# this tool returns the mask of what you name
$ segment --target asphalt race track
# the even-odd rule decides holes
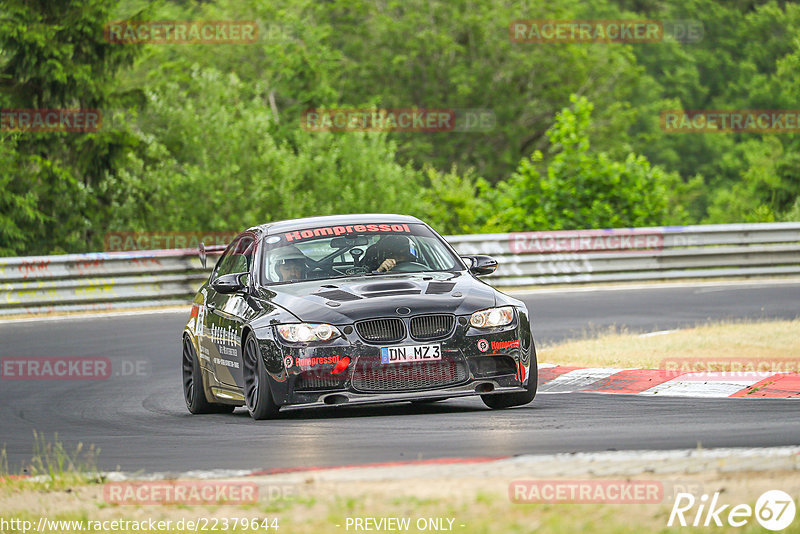
[[[90,356],[111,358],[114,373],[108,380],[80,381],[32,381],[0,380],[0,447],[5,446],[12,471],[31,458],[34,429],[73,448],[79,442],[101,448],[99,468],[136,472],[177,472],[212,469],[259,469],[350,464],[452,457],[479,457],[556,452],[682,448],[778,446],[800,444],[799,404],[796,400],[657,398],[633,396],[577,394],[542,394],[529,406],[498,412],[488,410],[479,399],[458,399],[428,406],[397,405],[286,412],[278,420],[254,422],[242,408],[231,415],[190,416],[183,403],[180,374],[180,331],[188,316],[188,312],[0,324],[0,357]],[[800,316],[800,282],[651,287],[637,289],[588,291],[546,290],[522,295],[534,317],[533,329],[538,344],[550,343],[616,324],[640,332],[663,330],[715,320],[746,318],[794,318]]]

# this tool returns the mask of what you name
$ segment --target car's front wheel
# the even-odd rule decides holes
[[[531,348],[531,363],[529,371],[528,383],[525,392],[481,395],[481,397],[485,405],[493,409],[501,409],[528,404],[534,399],[537,391],[538,381],[538,368],[535,348],[532,343]]]
[[[230,413],[234,410],[234,406],[209,402],[205,395],[202,378],[202,373],[199,362],[193,344],[188,336],[185,336],[183,344],[182,367],[183,385],[184,397],[188,410],[193,414]]]
[[[269,383],[265,367],[254,335],[251,331],[246,338],[243,354],[243,370],[245,403],[252,418],[256,420],[268,419],[274,417],[279,412],[279,406],[274,403],[269,387]]]

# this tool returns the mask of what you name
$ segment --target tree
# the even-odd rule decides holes
[[[103,114],[116,102],[113,93],[115,72],[132,63],[136,50],[104,42],[103,26],[110,18],[111,4],[104,0],[68,0],[60,2],[10,0],[6,2],[0,23],[0,103],[5,108],[28,109],[94,109]],[[104,184],[114,173],[120,158],[130,147],[132,141],[125,129],[115,131],[101,130],[95,133],[65,132],[22,132],[11,141],[6,137],[3,156],[13,163],[4,170],[7,191],[25,191],[24,204],[11,203],[20,210],[16,215],[3,213],[4,220],[16,220],[6,243],[0,247],[14,252],[41,253],[84,250],[102,241],[97,232],[108,215],[107,206],[116,193]]]
[[[1,134],[0,139],[0,188],[1,193],[0,198],[0,256],[13,255],[25,250],[30,244],[30,236],[25,232],[26,227],[43,222],[44,216],[37,206],[37,198],[34,192],[23,187],[24,182],[17,177],[30,174],[36,170],[35,158],[25,156],[19,153],[16,148],[18,135]]]
[[[539,151],[521,161],[516,172],[507,183],[501,184],[493,200],[497,215],[489,222],[490,226],[506,231],[627,227],[655,225],[681,221],[686,215],[681,208],[671,204],[670,189],[680,182],[677,176],[668,174],[658,167],[652,167],[644,156],[631,153],[622,161],[611,159],[606,152],[592,152],[587,132],[590,128],[592,106],[587,99],[572,95],[572,108],[565,108],[557,114],[555,124],[547,133],[551,146],[551,152],[542,176],[543,154]]]
[[[290,138],[284,138],[276,124],[269,100],[248,92],[237,75],[195,65],[181,82],[167,81],[147,92],[147,107],[136,122],[137,135],[147,150],[130,155],[120,176],[119,188],[128,192],[129,203],[118,207],[113,230],[164,231],[237,231],[247,226],[280,219],[339,213],[394,211],[421,215],[423,181],[418,171],[395,162],[396,147],[384,133],[295,131]]]

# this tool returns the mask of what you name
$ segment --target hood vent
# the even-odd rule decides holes
[[[430,282],[427,287],[425,294],[444,294],[448,293],[455,287],[455,283],[449,282]]]
[[[324,291],[315,293],[312,295],[326,299],[335,301],[344,302],[358,300],[362,298],[346,291],[338,289],[334,289],[336,290]]]
[[[360,287],[360,290],[365,293],[372,292],[379,292],[397,290],[405,290],[418,288],[417,285],[404,281],[384,281],[382,282],[378,282],[366,284]]]
[[[410,295],[420,294],[421,292],[418,285],[404,281],[382,281],[373,283],[366,284],[360,287],[360,294],[367,298],[374,297]]]
[[[370,298],[371,297],[397,296],[400,295],[411,295],[420,294],[422,291],[415,289],[407,289],[403,290],[399,290],[377,291],[367,293],[363,293],[364,297]]]

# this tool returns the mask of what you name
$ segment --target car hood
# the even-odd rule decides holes
[[[409,273],[372,276],[361,276],[327,280],[310,281],[262,288],[261,297],[289,311],[303,322],[322,322],[334,324],[346,324],[365,319],[398,315],[397,309],[403,307],[410,309],[405,315],[415,315],[427,313],[452,313],[458,315],[466,315],[478,310],[495,306],[499,296],[505,297],[488,285],[463,272]]]

